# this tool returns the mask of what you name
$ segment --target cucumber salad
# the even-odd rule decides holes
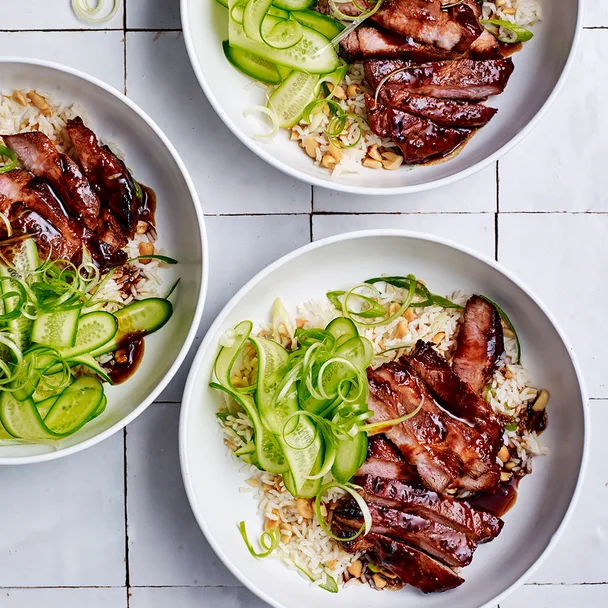
[[[41,260],[35,240],[26,236],[2,242],[0,272],[0,301],[2,305],[0,339],[0,445],[25,442],[54,443],[71,435],[104,412],[108,402],[104,387],[122,379],[116,372],[115,363],[137,341],[164,326],[172,315],[173,307],[167,298],[146,298],[118,307],[104,296],[104,286],[112,279],[112,269],[103,276],[85,252],[82,263],[78,266],[67,260]],[[106,310],[110,305],[114,312]]]

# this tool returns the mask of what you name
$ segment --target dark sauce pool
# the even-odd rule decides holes
[[[120,346],[117,350],[113,359],[107,364],[103,366],[114,384],[121,384],[128,380],[137,370],[144,356],[144,341],[143,337],[137,335],[128,337]]]
[[[139,202],[137,210],[139,220],[148,222],[151,226],[155,226],[155,217],[157,198],[154,190],[145,185],[140,183],[143,195],[141,200]]]
[[[518,485],[521,477],[513,476],[510,482],[501,484],[497,492],[493,494],[480,495],[474,498],[466,500],[471,506],[482,509],[500,518],[509,511],[516,503],[518,492]]]

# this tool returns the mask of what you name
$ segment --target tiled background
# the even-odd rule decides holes
[[[413,196],[370,198],[340,195],[295,181],[264,164],[235,139],[215,115],[198,86],[188,61],[180,28],[178,0],[126,0],[126,9],[100,31],[85,28],[72,15],[68,0],[3,0],[0,13],[0,54],[42,57],[81,68],[123,90],[155,119],[174,142],[193,175],[207,214],[212,270],[208,302],[196,345],[221,307],[243,282],[271,261],[300,245],[333,233],[368,227],[400,226],[456,238],[516,271],[549,304],[571,337],[581,359],[589,388],[594,435],[590,468],[581,502],[560,545],[532,581],[503,604],[502,608],[608,607],[608,445],[601,432],[608,427],[608,390],[603,316],[608,295],[608,224],[607,151],[608,117],[604,107],[608,94],[608,0],[588,0],[581,51],[562,95],[538,128],[518,148],[494,166],[450,188]],[[245,591],[212,553],[195,523],[182,488],[177,449],[177,419],[187,364],[159,401],[126,430],[86,452],[48,464],[0,469],[0,608],[261,608],[264,604]],[[180,113],[162,109],[180,99]],[[546,0],[558,10],[560,1]]]

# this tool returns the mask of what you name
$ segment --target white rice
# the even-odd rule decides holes
[[[363,64],[352,64],[340,86],[345,93],[352,83],[360,88],[356,95],[347,95],[343,101],[333,98],[345,112],[356,114],[362,118],[358,119],[348,119],[346,129],[337,139],[343,147],[335,156],[336,162],[331,159],[330,140],[326,133],[331,118],[320,112],[314,114],[310,124],[303,121],[291,129],[291,138],[304,148],[307,154],[314,154],[313,162],[316,166],[325,167],[336,177],[350,173],[360,173],[364,167],[393,170],[401,166],[399,162],[394,163],[394,155],[401,157],[401,153],[392,140],[379,137],[369,129],[365,104],[365,93],[373,95],[372,89],[364,83]],[[484,2],[482,6],[482,18],[487,19],[500,19],[525,27],[531,27],[543,18],[541,0],[497,0],[493,2]]]
[[[267,473],[245,464],[235,456],[235,460],[241,468],[249,483],[241,491],[253,493],[258,503],[258,511],[263,521],[279,521],[282,540],[275,553],[293,568],[293,562],[311,573],[317,584],[323,584],[326,575],[330,575],[342,586],[366,581],[364,568],[363,579],[352,577],[346,569],[356,561],[363,558],[360,554],[352,555],[345,552],[340,543],[327,536],[314,515],[311,520],[303,518],[298,511],[296,501],[285,488],[280,476]],[[419,339],[434,342],[438,351],[449,358],[456,345],[456,340],[463,309],[447,309],[437,306],[413,309],[414,317],[410,322],[402,317],[386,325],[374,328],[360,328],[360,333],[373,343],[376,355],[372,365],[376,366],[400,356],[411,348]],[[516,363],[517,355],[516,341],[510,331],[505,328],[505,356],[499,363],[485,395],[495,412],[512,417],[515,422],[524,417],[529,403],[535,399],[538,391],[530,386],[530,380],[524,366]],[[519,428],[514,431],[505,431],[503,441],[510,448],[512,473],[521,475],[531,472],[531,461],[534,456],[547,452],[536,433]],[[249,442],[253,435],[251,421],[226,394],[224,411],[230,412],[220,420],[226,444],[232,452]],[[292,324],[308,328],[323,328],[339,314],[328,299],[306,302],[298,307]],[[387,305],[405,299],[406,291],[387,285],[381,292],[380,302]],[[255,360],[244,363],[241,374],[246,381],[255,370]],[[464,305],[469,297],[458,292],[448,296],[453,302]],[[404,346],[403,350],[391,351],[383,355],[379,353],[395,346]],[[336,491],[325,500],[337,500],[341,491]]]
[[[51,139],[59,151],[75,158],[75,152],[66,130],[67,121],[78,116],[82,118],[85,124],[94,130],[93,126],[89,124],[84,108],[78,104],[69,104],[56,100],[47,92],[39,90],[16,90],[0,94],[0,133],[9,134],[40,131]],[[145,264],[137,261],[116,270],[97,294],[98,298],[111,301],[104,307],[112,312],[134,300],[162,295],[162,282],[159,269],[166,265],[158,260],[154,259]],[[128,243],[125,249],[129,259],[139,256],[139,244],[143,242],[156,242],[156,229],[150,229],[146,234],[136,234],[135,238]],[[122,158],[120,150],[110,142],[104,142],[110,146],[115,154]],[[157,246],[155,253],[162,254]],[[123,286],[128,283],[128,289]],[[0,136],[0,143],[4,142]]]

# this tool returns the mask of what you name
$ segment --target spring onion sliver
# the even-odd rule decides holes
[[[82,21],[91,24],[101,24],[109,21],[115,16],[119,9],[121,4],[119,0],[72,0],[72,7],[75,14]]]
[[[148,255],[141,255],[130,259],[125,263],[132,263],[141,260],[156,260],[160,261],[169,265],[173,265],[178,264],[178,260],[175,259],[168,256],[157,254],[150,254]]]
[[[9,161],[7,165],[0,166],[0,174],[8,172],[14,169],[17,165],[17,157],[15,153],[10,149],[5,146],[0,145],[0,159],[3,160],[7,159]]]
[[[280,125],[276,112],[269,108],[259,105],[257,105],[250,108],[243,113],[243,117],[246,118],[255,112],[260,112],[269,118],[271,122],[271,132],[264,134],[259,133],[252,135],[255,140],[270,141],[274,139],[278,133]]]
[[[335,579],[325,572],[325,576],[324,581],[318,585],[321,589],[325,590],[331,593],[338,593],[339,588],[337,583]],[[296,569],[307,579],[312,583],[316,583],[317,581],[310,572],[303,567],[299,565],[289,558],[286,558],[285,561],[291,565]]]
[[[494,19],[489,19],[485,20],[480,20],[479,23],[488,29],[499,41],[510,44],[529,41],[534,35],[531,31],[523,27],[504,20]]]
[[[259,543],[263,550],[260,552],[255,551],[248,538],[246,530],[246,525],[244,521],[241,521],[238,527],[239,531],[248,550],[253,557],[258,558],[265,558],[272,554],[279,544],[280,540],[280,531],[276,528],[263,532],[260,538]]]
[[[394,419],[366,425],[360,429],[364,431],[370,436],[374,434],[381,433],[416,416],[422,408],[424,403],[424,395],[418,406],[411,412],[398,418]]]
[[[326,534],[335,540],[342,542],[352,541],[362,535],[368,534],[372,526],[372,519],[370,511],[365,501],[357,491],[358,487],[353,484],[343,484],[336,482],[330,482],[322,487],[315,500],[315,513],[320,526]],[[334,488],[340,489],[350,494],[359,507],[363,515],[364,522],[358,531],[354,535],[347,538],[342,538],[334,534],[326,522],[321,512],[321,508],[323,497],[329,490]]]

